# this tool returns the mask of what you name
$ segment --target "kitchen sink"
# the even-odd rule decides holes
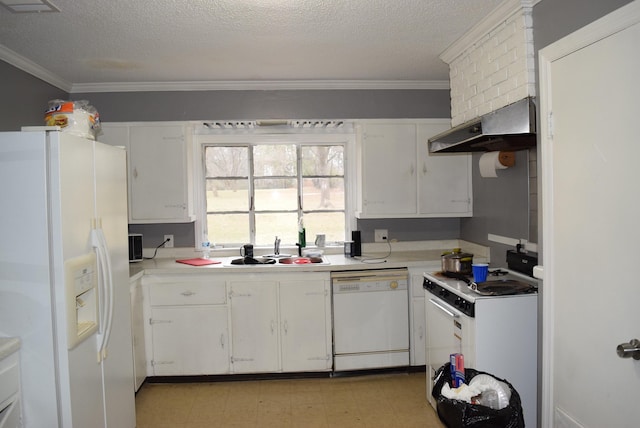
[[[234,259],[230,262],[233,265],[273,265],[280,264],[290,266],[297,266],[313,264],[320,264],[327,265],[330,263],[322,257],[298,256],[289,256],[276,259],[271,257],[266,256],[264,257],[245,257]]]
[[[276,263],[276,259],[265,257],[252,257],[246,256],[246,257],[235,259],[231,261],[231,265],[271,265]]]
[[[313,257],[299,256],[297,257],[288,257],[279,259],[278,262],[282,264],[292,265],[313,264],[328,264],[323,257]]]

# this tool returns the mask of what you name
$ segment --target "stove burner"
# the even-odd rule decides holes
[[[529,284],[524,283],[520,281],[509,279],[504,279],[500,280],[495,280],[479,283],[474,291],[481,295],[490,296],[497,296],[518,294],[525,293],[533,293],[537,291],[535,287]]]
[[[496,269],[496,270],[491,271],[490,270],[488,274],[491,276],[501,276],[509,274],[507,273],[509,272],[500,269]]]

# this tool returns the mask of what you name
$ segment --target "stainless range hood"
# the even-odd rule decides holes
[[[535,105],[533,97],[528,97],[519,101],[501,108],[471,121],[460,125],[429,139],[429,152],[434,153],[497,151],[512,151],[526,149],[536,145],[536,128]]]

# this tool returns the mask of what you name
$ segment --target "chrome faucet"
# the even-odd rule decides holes
[[[281,240],[276,236],[275,238],[274,247],[274,255],[276,255],[276,256],[280,254],[280,244]]]

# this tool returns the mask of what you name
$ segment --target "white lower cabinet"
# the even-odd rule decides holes
[[[426,365],[426,327],[423,283],[423,273],[439,270],[440,265],[426,265],[421,267],[413,267],[409,269],[410,283],[409,309],[410,319],[410,365],[415,366]]]
[[[145,338],[144,330],[145,326],[144,312],[144,296],[142,288],[142,279],[139,277],[130,282],[131,315],[132,323],[132,340],[134,371],[134,390],[137,391],[141,386],[147,376],[146,365]]]
[[[280,317],[282,360],[282,370],[286,372],[309,371],[321,371],[330,370],[332,366],[331,319],[329,285],[328,280],[305,280],[303,284],[298,281],[280,281]]]
[[[150,297],[144,300],[146,325],[147,373],[156,376],[203,375],[235,373],[260,373],[328,371],[332,369],[330,273],[297,272],[293,273],[256,274],[148,275],[143,277],[143,290]]]
[[[232,372],[237,373],[324,371],[332,369],[331,340],[331,315],[328,273],[308,273],[302,274],[276,274],[240,280],[229,281],[229,289],[231,320]]]
[[[274,372],[278,371],[278,321],[277,298],[277,281],[230,281],[229,290],[232,332],[231,336],[232,350],[231,361],[234,373]]]
[[[229,373],[228,313],[225,282],[206,275],[196,277],[175,275],[155,275],[142,278],[149,296],[149,321],[147,327],[149,332],[147,342],[152,373],[157,376],[221,374]]]
[[[153,367],[155,375],[189,375],[222,374],[229,373],[227,327],[227,307],[207,306],[195,306],[193,307],[158,307],[152,308],[152,339],[154,344]]]

